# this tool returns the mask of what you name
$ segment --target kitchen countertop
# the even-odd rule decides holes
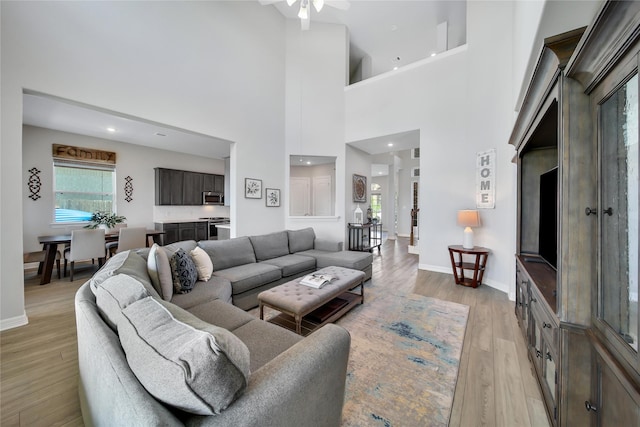
[[[169,223],[177,223],[198,222],[208,222],[208,220],[206,219],[164,219],[160,220],[154,220],[154,223],[166,224]]]

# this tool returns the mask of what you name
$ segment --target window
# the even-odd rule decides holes
[[[79,163],[54,160],[54,191],[55,223],[62,223],[84,221],[89,221],[92,213],[98,211],[114,212],[115,204],[115,169],[113,165],[96,165],[88,163]]]
[[[382,198],[381,194],[371,194],[371,200],[372,218],[378,218],[378,222],[382,222]]]

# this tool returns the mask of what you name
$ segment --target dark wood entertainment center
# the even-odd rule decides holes
[[[640,45],[640,2],[606,1],[590,26],[546,39],[510,139],[517,151],[515,161],[518,167],[518,209],[515,312],[528,347],[530,359],[544,399],[549,420],[555,426],[640,426],[640,382],[638,276],[638,72]]]

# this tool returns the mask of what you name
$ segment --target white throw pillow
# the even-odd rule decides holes
[[[164,248],[154,243],[149,252],[147,260],[147,270],[153,284],[153,286],[165,301],[171,301],[173,294],[173,281],[168,257]]]
[[[213,272],[213,264],[208,254],[200,247],[196,247],[195,249],[190,252],[192,258],[196,267],[198,274],[198,279],[201,281],[207,281],[210,279]]]

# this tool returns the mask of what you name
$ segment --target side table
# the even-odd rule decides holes
[[[460,245],[450,245],[448,248],[454,276],[455,284],[477,288],[482,282],[488,256],[491,251],[487,248],[475,246],[473,249],[467,249]],[[464,262],[463,255],[470,255],[475,256],[475,262]],[[473,270],[473,277],[465,277],[464,270]],[[455,254],[457,254],[457,260]]]

